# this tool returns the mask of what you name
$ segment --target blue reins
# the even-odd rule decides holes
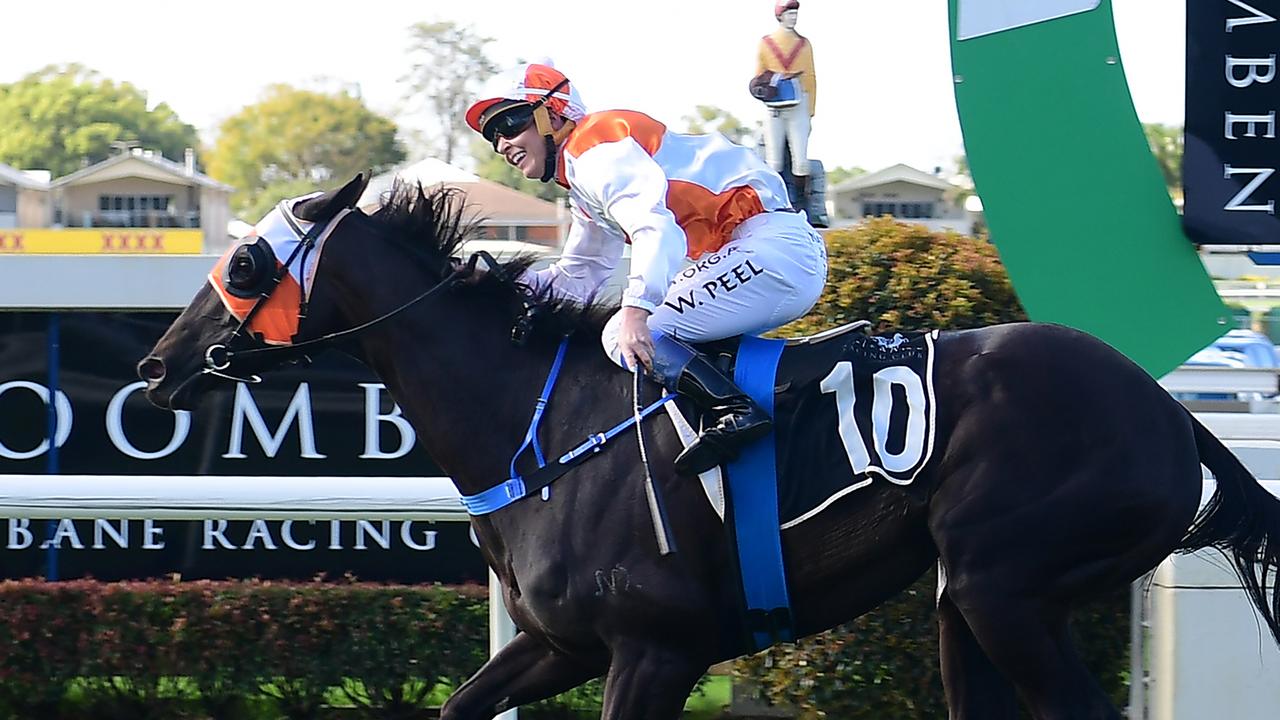
[[[461,501],[471,515],[477,516],[492,513],[534,493],[541,492],[544,500],[549,499],[549,485],[570,470],[600,452],[610,440],[645,419],[660,407],[675,398],[675,394],[668,394],[648,405],[643,410],[603,432],[590,434],[587,439],[549,464],[545,460],[538,438],[538,428],[560,373],[570,338],[565,337],[559,347],[541,392],[535,404],[534,412],[523,442],[512,457],[508,480],[477,494],[462,496]],[[521,476],[516,469],[517,460],[532,446],[539,467],[527,476]]]

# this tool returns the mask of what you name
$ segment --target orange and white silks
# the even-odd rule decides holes
[[[525,280],[538,289],[552,282],[558,294],[584,301],[589,299],[610,276],[628,242],[632,245],[630,271],[621,304],[651,310],[661,301],[685,257],[695,259],[724,247],[745,220],[761,213],[790,208],[784,182],[752,150],[731,143],[721,134],[687,135],[669,132],[663,124],[639,112],[614,110],[584,116],[562,146],[559,182],[569,190],[573,221],[560,260],[547,269],[527,274]]]
[[[317,239],[312,250],[293,259],[288,270],[248,326],[248,330],[268,344],[277,345],[291,344],[298,333],[299,316],[304,287],[309,298],[315,273],[325,241],[349,210],[344,210],[328,223]],[[285,217],[286,212],[303,233],[309,232],[314,224],[294,218],[289,209],[296,203],[313,195],[309,195],[282,202],[256,225],[253,233],[245,239],[246,243],[256,242],[260,238],[266,239],[275,257],[275,271],[279,271],[285,259],[290,257],[301,241]],[[225,267],[234,252],[239,248],[238,244],[221,257],[208,275],[208,280],[228,311],[241,322],[258,301],[260,297],[238,297],[225,287]]]

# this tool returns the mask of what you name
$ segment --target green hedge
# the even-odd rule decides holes
[[[193,706],[209,717],[318,717],[321,707],[336,702],[369,710],[368,717],[414,717],[428,704],[428,696],[439,683],[455,685],[482,665],[487,655],[487,600],[484,588],[399,587],[356,583],[194,582],[150,582],[128,583],[11,581],[0,583],[0,703],[6,716],[51,718],[61,716],[138,719],[189,716]],[[264,716],[254,708],[275,708]]]
[[[735,674],[760,686],[770,702],[794,708],[801,718],[839,718],[843,720],[910,720],[947,717],[938,662],[938,630],[934,605],[936,578],[930,573],[888,603],[848,624],[792,645],[778,645],[735,664]],[[1084,659],[1118,707],[1126,705],[1129,679],[1129,590],[1123,587],[1076,612],[1073,627]]]
[[[418,718],[443,699],[442,687],[455,685],[484,663],[487,644],[487,602],[484,588],[398,587],[354,583],[190,582],[110,583],[25,581],[0,583],[0,717],[93,720],[185,718],[249,719],[333,717],[333,705],[348,707],[341,717]],[[945,717],[937,666],[937,636],[932,579],[927,577],[885,606],[843,627],[795,645],[782,645],[738,663],[736,672],[763,685],[775,701],[788,703],[806,717],[874,718],[881,720]],[[1127,685],[1128,594],[1120,592],[1082,611],[1076,626],[1091,666],[1118,703],[1123,703]],[[531,718],[588,717],[598,713],[599,682],[521,712]]]
[[[781,337],[808,334],[859,320],[870,320],[876,333],[899,330],[962,329],[1027,319],[997,252],[987,240],[946,232],[932,232],[923,226],[901,223],[883,216],[851,228],[828,231],[823,236],[828,249],[829,277],[823,293],[813,311],[778,331]]]

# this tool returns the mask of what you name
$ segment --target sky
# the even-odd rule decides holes
[[[722,107],[752,127],[764,117],[762,106],[747,94],[759,38],[777,28],[772,0],[688,0],[672,4],[611,0],[507,0],[334,2],[330,1],[226,0],[202,3],[148,0],[11,2],[4,3],[5,47],[0,56],[0,84],[52,64],[79,62],[112,79],[131,82],[146,92],[151,103],[166,102],[210,144],[220,121],[259,99],[265,87],[276,82],[314,88],[357,87],[367,105],[409,129],[428,127],[428,119],[405,108],[401,79],[408,69],[409,26],[417,22],[454,21],[492,39],[487,52],[498,65],[550,58],[578,87],[590,110],[625,108],[646,112],[677,130],[698,104]],[[937,166],[950,169],[964,147],[952,93],[946,0],[801,0],[797,30],[814,44],[819,99],[808,153],[830,168],[857,166],[872,171],[900,162],[928,171]],[[1182,125],[1185,0],[1112,0],[1122,57],[1138,114],[1143,121]]]

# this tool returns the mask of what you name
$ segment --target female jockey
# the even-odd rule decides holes
[[[605,326],[602,341],[610,359],[631,370],[641,364],[670,391],[684,394],[705,411],[716,413],[720,418],[676,459],[676,469],[683,474],[698,474],[735,457],[741,448],[771,431],[771,419],[755,402],[688,344],[768,331],[805,314],[820,297],[828,271],[824,241],[802,215],[790,209],[784,181],[750,150],[732,143],[720,134],[686,135],[673,133],[655,119],[636,111],[616,110],[587,114],[577,91],[563,74],[546,64],[525,64],[495,79],[466,113],[466,122],[528,178],[557,183],[568,189],[573,220],[560,259],[548,268],[527,272],[520,280],[535,292],[548,288],[563,297],[587,303],[611,276],[628,242],[633,248],[620,309]]]

